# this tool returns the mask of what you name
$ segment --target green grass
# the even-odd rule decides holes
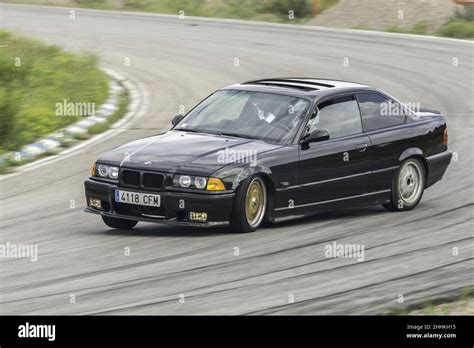
[[[106,122],[102,123],[95,124],[89,128],[87,133],[77,136],[76,139],[82,140],[87,139],[94,135],[101,133],[108,129],[111,125],[117,121],[123,116],[124,116],[128,109],[129,100],[127,92],[123,91],[119,96],[119,100],[118,109],[115,113],[108,117]]]
[[[429,25],[425,22],[424,21],[420,21],[413,27],[408,29],[399,27],[400,26],[391,26],[386,28],[385,30],[386,32],[403,33],[422,35],[424,35],[431,34],[429,29]]]
[[[392,32],[413,34],[424,35],[432,35],[448,37],[462,39],[474,39],[474,21],[456,17],[444,24],[436,31],[430,30],[429,25],[423,21],[416,24],[413,28],[407,29],[396,26],[387,27],[385,30],[387,32]],[[353,28],[356,29],[361,29],[359,28]]]
[[[413,306],[411,309],[404,306],[394,306],[388,311],[388,315],[474,315],[474,295],[471,287],[467,286],[462,289],[460,294],[456,297],[447,302],[441,303],[433,303],[430,295],[426,295],[421,306]]]
[[[439,34],[443,36],[456,38],[463,39],[474,39],[474,21],[460,18],[458,19],[454,19],[444,24],[439,30]]]
[[[65,100],[74,103],[94,103],[97,109],[106,100],[108,93],[108,76],[98,68],[96,58],[92,56],[78,56],[61,51],[58,47],[45,44],[35,40],[18,37],[4,31],[0,31],[0,154],[5,152],[18,150],[23,146],[79,120],[82,116],[57,116],[57,103],[61,103]]]
[[[67,142],[62,144],[63,148],[69,147],[75,144],[79,141],[88,139],[95,135],[103,132],[109,128],[114,123],[124,116],[128,112],[129,98],[128,92],[124,90],[118,97],[119,98],[118,109],[112,115],[107,118],[106,122],[97,124],[89,128],[87,133],[72,138]],[[28,159],[22,159],[17,162],[14,158],[10,157],[4,165],[0,165],[0,174],[10,173],[15,167],[29,163],[45,157],[58,154],[61,150],[61,147],[60,149],[49,151],[37,157]]]
[[[186,16],[218,17],[223,18],[253,20],[284,23],[290,23],[301,24],[313,18],[312,11],[312,0],[121,0],[13,0],[1,0],[4,2],[63,6],[113,10],[136,11],[179,15],[182,10]],[[340,0],[320,0],[320,12],[324,11],[336,4]],[[294,11],[294,19],[289,19],[289,10]]]

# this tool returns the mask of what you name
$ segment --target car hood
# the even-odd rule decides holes
[[[143,169],[164,172],[209,176],[217,170],[229,164],[239,162],[243,163],[248,162],[253,163],[263,153],[283,146],[258,140],[200,133],[193,133],[181,131],[169,131],[163,134],[135,141],[121,146],[105,154],[98,160],[103,163],[118,164],[123,167]]]

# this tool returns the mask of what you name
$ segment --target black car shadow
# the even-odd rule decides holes
[[[235,234],[228,228],[206,228],[179,226],[175,226],[146,223],[139,223],[133,230],[121,230],[104,228],[98,233],[117,236],[132,236],[155,237],[177,237],[198,238],[221,235],[230,235]],[[388,212],[380,206],[368,206],[370,207],[350,208],[342,209],[334,211],[321,213],[308,217],[282,222],[275,224],[265,224],[260,227],[256,233],[261,232],[265,232],[265,230],[296,227],[314,222],[326,222],[332,220],[336,220],[354,218],[362,218],[381,213]]]
[[[361,207],[347,208],[343,208],[336,210],[328,212],[323,212],[310,216],[282,222],[275,224],[266,224],[263,228],[272,228],[276,229],[282,227],[288,228],[295,227],[303,225],[314,222],[327,222],[331,220],[337,220],[353,218],[362,218],[371,216],[377,214],[386,213],[390,213],[381,206],[372,206]]]
[[[136,227],[131,230],[105,229],[100,232],[102,234],[121,236],[132,236],[155,237],[181,237],[196,238],[233,233],[227,228],[204,228],[180,226],[175,226],[146,223],[139,223]]]

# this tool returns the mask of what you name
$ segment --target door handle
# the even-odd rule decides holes
[[[366,143],[362,144],[357,144],[357,146],[356,147],[359,152],[365,152],[368,146],[368,144]]]

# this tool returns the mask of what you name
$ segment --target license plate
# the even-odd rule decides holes
[[[137,205],[160,207],[160,195],[144,193],[132,192],[129,191],[115,190],[115,200],[116,202],[132,204]]]

